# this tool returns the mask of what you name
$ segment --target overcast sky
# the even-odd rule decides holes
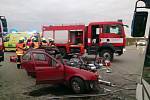
[[[44,25],[72,24],[80,23],[87,24],[90,22],[95,21],[114,21],[118,19],[123,19],[124,23],[129,25],[130,26],[136,0],[0,0],[0,15],[5,15],[8,21],[9,29],[16,28],[20,31],[27,31],[36,30],[41,31],[41,26]],[[130,34],[130,29],[126,29],[126,33]]]

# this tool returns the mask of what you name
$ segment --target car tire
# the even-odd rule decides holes
[[[107,50],[105,49],[101,51],[100,50],[99,56],[104,58],[105,59],[109,59],[107,60],[113,61],[114,55],[112,51],[111,50]]]
[[[85,86],[84,81],[80,78],[76,78],[78,77],[74,78],[71,80],[71,84],[70,84],[73,91],[73,92],[78,93],[76,94],[83,93],[85,90]]]

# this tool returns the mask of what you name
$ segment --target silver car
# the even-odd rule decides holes
[[[136,42],[136,46],[146,46],[147,42],[146,40],[140,40]]]

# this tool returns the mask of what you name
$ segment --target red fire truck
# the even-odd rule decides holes
[[[89,55],[94,54],[99,54],[100,56],[110,60],[113,60],[114,54],[115,53],[119,55],[122,55],[124,50],[126,41],[124,27],[122,26],[124,26],[122,22],[114,21],[115,22],[110,21],[112,22],[90,22],[88,26],[82,25],[69,25],[51,26],[43,26],[42,30],[43,36],[44,37],[48,39],[50,37],[54,39],[56,43],[56,45],[60,50],[64,56],[69,55],[67,54],[77,53],[84,54],[86,49],[86,51]],[[61,41],[57,41],[62,39],[66,40],[65,41],[64,43]],[[66,37],[68,38],[65,38]]]
[[[3,34],[7,32],[8,31],[7,26],[7,22],[5,16],[0,16],[0,61],[4,61],[4,47],[3,38]]]

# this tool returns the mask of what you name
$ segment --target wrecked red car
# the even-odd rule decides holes
[[[43,49],[34,49],[28,51],[22,56],[21,61],[21,67],[25,69],[29,76],[30,75],[35,75],[37,85],[38,84],[62,84],[62,83],[72,88],[72,90],[76,93],[82,93],[88,90],[94,89],[97,88],[99,75],[97,71],[94,72],[80,68],[70,66],[66,64],[65,63],[60,57],[61,56],[55,56],[51,55]]]

